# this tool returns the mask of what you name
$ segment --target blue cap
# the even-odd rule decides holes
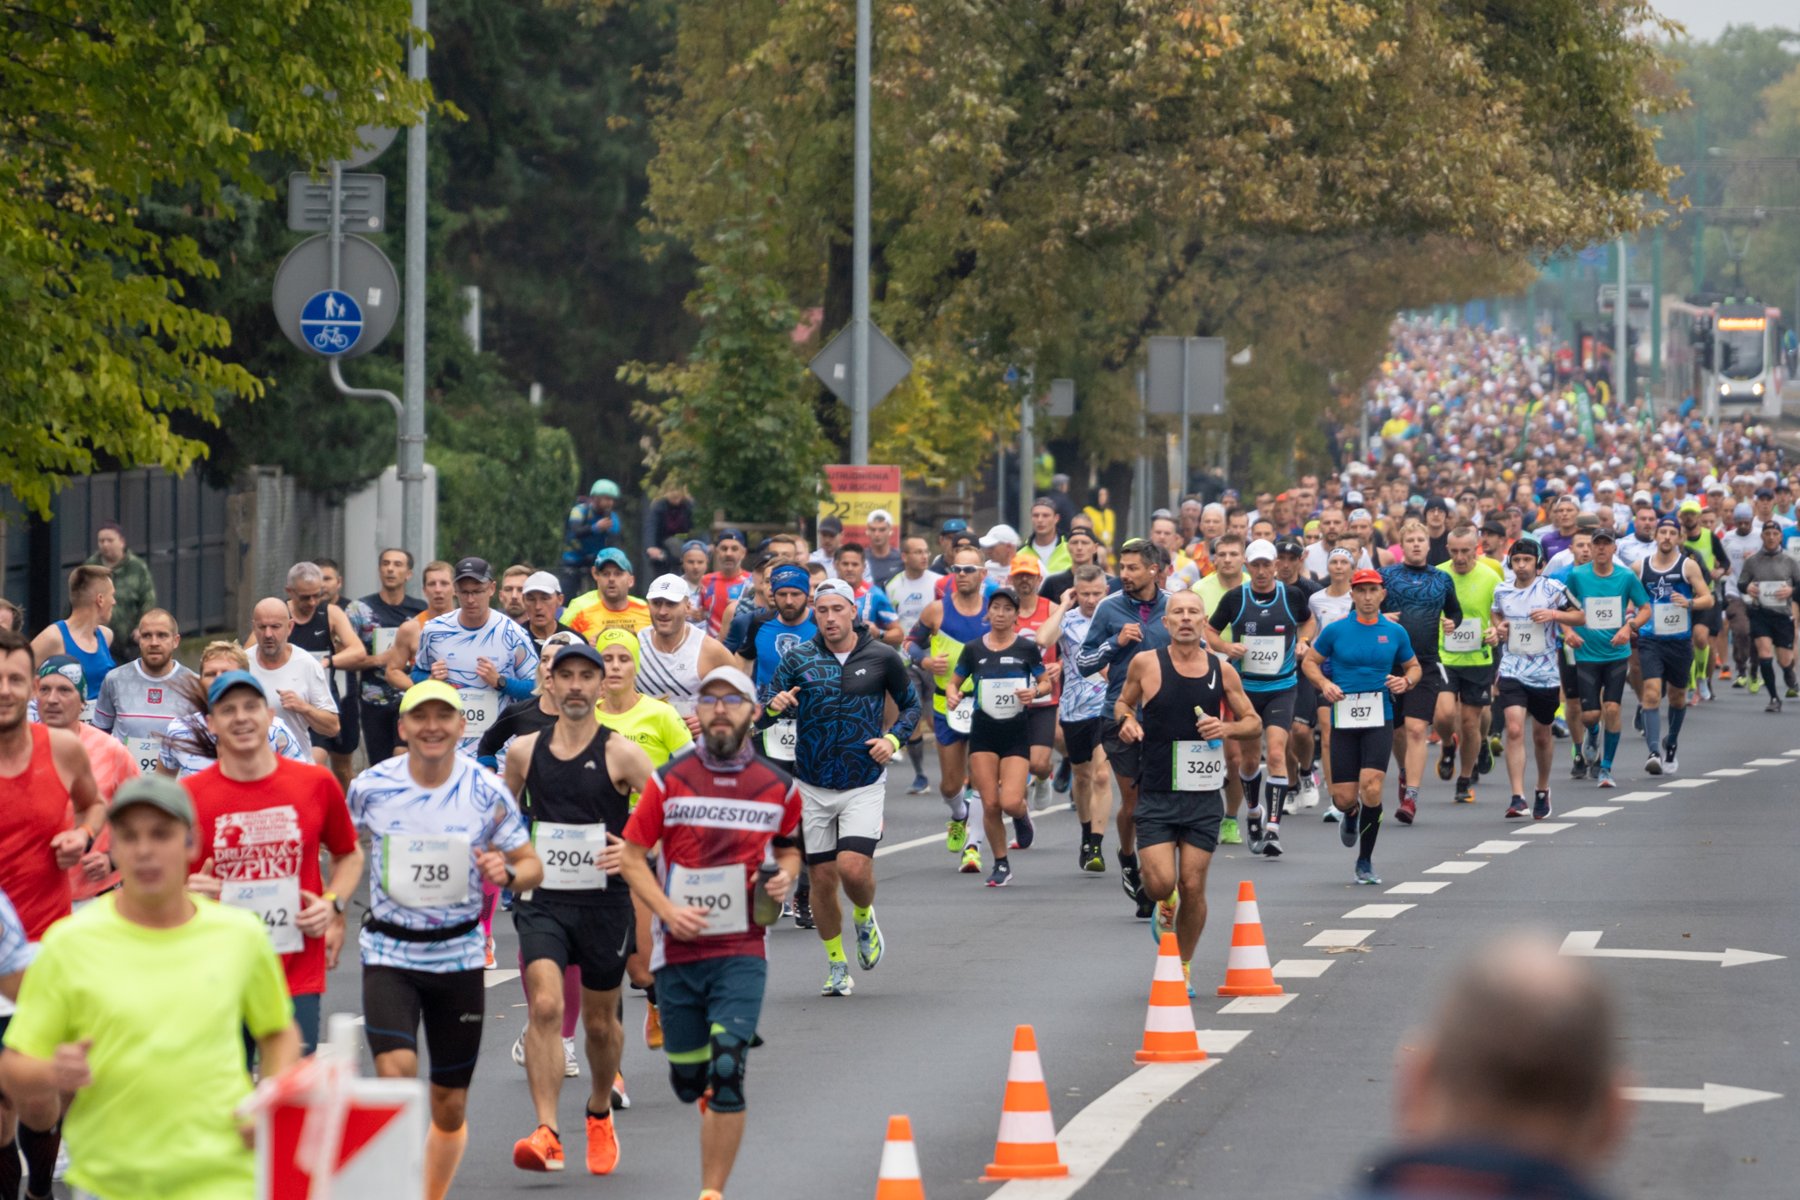
[[[1669,527],[1678,530],[1682,529],[1680,523],[1676,518],[1666,515],[1658,519],[1655,528]]]
[[[946,535],[966,532],[969,527],[967,521],[961,518],[950,518],[942,522],[939,533]]]
[[[693,550],[699,550],[703,552],[710,552],[710,547],[704,540],[697,538],[693,538],[684,542],[682,546],[682,553],[684,554]]]
[[[552,672],[566,661],[582,660],[587,662],[604,672],[604,663],[598,650],[583,640],[558,647],[552,661]]]
[[[732,527],[727,527],[719,531],[718,540],[723,541],[727,539],[735,540],[743,545],[748,546],[748,540],[742,530]]]
[[[267,690],[261,681],[248,671],[242,670],[233,670],[224,673],[215,679],[208,691],[207,697],[209,706],[217,704],[226,693],[234,687],[247,686],[254,689],[266,702],[268,698]]]
[[[806,569],[795,564],[782,564],[774,569],[769,576],[770,593],[785,589],[794,589],[810,594],[811,590],[810,574]]]
[[[617,567],[621,570],[628,573],[632,572],[632,566],[629,559],[623,551],[615,547],[609,547],[598,552],[595,559],[594,567],[596,571],[603,566],[609,564]]]

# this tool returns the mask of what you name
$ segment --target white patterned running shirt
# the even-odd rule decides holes
[[[503,681],[512,680],[534,686],[539,656],[527,630],[504,614],[490,609],[484,625],[472,629],[463,625],[460,609],[432,618],[423,626],[415,668],[426,673],[440,660],[448,666],[448,683],[462,694],[467,729],[457,748],[472,757],[483,732],[491,726],[509,699],[501,690],[488,687],[476,671],[479,658],[491,661]],[[529,693],[529,687],[510,696],[516,700]]]

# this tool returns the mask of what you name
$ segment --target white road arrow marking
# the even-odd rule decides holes
[[[1783,1094],[1707,1082],[1696,1088],[1628,1087],[1621,1089],[1626,1098],[1640,1102],[1700,1104],[1703,1114],[1714,1114],[1760,1102],[1781,1098]]]
[[[1561,953],[1568,956],[1587,957],[1646,959],[1713,963],[1725,967],[1780,960],[1785,956],[1728,948],[1721,952],[1679,951],[1640,949],[1599,949],[1602,931],[1577,931],[1569,933],[1561,947]]]

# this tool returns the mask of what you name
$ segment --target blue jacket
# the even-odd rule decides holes
[[[903,656],[861,627],[855,647],[841,665],[819,635],[794,646],[784,654],[769,683],[759,693],[764,706],[776,693],[799,687],[799,704],[782,717],[764,710],[757,723],[765,728],[779,719],[797,719],[795,777],[812,786],[837,791],[867,786],[881,780],[886,768],[870,757],[867,741],[891,734],[903,748],[919,721],[922,707]],[[891,730],[883,727],[886,699],[891,696],[900,712]]]
[[[1108,672],[1103,718],[1111,719],[1113,708],[1122,690],[1130,661],[1139,652],[1169,646],[1171,639],[1162,622],[1168,596],[1159,588],[1145,615],[1140,613],[1140,602],[1123,590],[1108,595],[1097,607],[1075,661],[1076,668],[1083,677],[1091,677],[1104,669]],[[1143,636],[1137,642],[1124,646],[1118,645],[1117,636],[1126,624],[1139,623]]]

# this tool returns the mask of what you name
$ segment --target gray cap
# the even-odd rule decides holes
[[[1734,520],[1741,521],[1747,521],[1753,519],[1753,510],[1750,504],[1740,503],[1735,506],[1734,511]]]
[[[112,799],[108,820],[116,823],[123,812],[134,806],[149,806],[178,819],[192,828],[194,821],[192,804],[187,790],[172,778],[157,773],[131,779],[121,786]]]
[[[745,673],[737,667],[722,664],[710,671],[701,681],[699,691],[704,692],[710,684],[724,683],[737,693],[754,702],[756,695],[755,685]]]

